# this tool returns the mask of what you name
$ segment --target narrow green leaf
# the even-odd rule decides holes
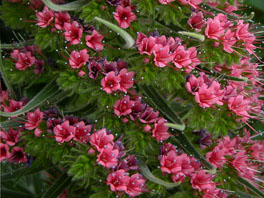
[[[204,35],[192,32],[182,31],[177,32],[182,35],[191,37],[199,40],[203,42],[205,40],[205,36]]]
[[[5,198],[33,198],[36,197],[32,194],[19,192],[16,191],[3,188],[1,188],[1,196]]]
[[[68,176],[66,171],[60,175],[49,188],[41,197],[42,198],[57,198],[60,194],[64,192],[71,183],[71,177]]]
[[[170,183],[160,179],[154,176],[149,169],[147,165],[143,162],[139,160],[138,166],[140,171],[143,175],[146,178],[150,181],[163,186],[167,188],[172,188],[177,187],[180,183],[181,182],[174,183]]]
[[[253,136],[251,136],[252,141],[253,140],[264,140],[264,132],[261,132],[257,134]]]
[[[89,0],[79,0],[64,4],[60,5],[54,3],[50,0],[42,0],[45,5],[51,9],[55,11],[72,11],[80,9],[83,5],[87,4]]]
[[[238,190],[233,193],[236,195],[238,195],[239,198],[258,198],[258,197],[251,195],[247,193],[242,192]]]
[[[0,45],[0,49],[15,49],[23,47],[26,45],[30,45],[34,43],[34,40],[32,39],[30,40],[28,40],[16,43],[10,44],[2,44]]]
[[[17,99],[16,96],[15,92],[10,82],[6,72],[5,71],[4,66],[2,60],[2,49],[1,51],[2,47],[1,49],[2,45],[0,41],[0,72],[4,82],[7,88],[9,93],[13,99]]]
[[[0,112],[0,115],[5,117],[16,116],[20,115],[29,111],[32,109],[33,109],[41,104],[48,99],[54,96],[55,94],[60,92],[57,87],[56,82],[55,84],[53,79],[49,84],[48,84],[33,98],[22,108],[14,112],[8,113],[4,112]]]
[[[14,118],[16,119],[6,120],[0,123],[0,127],[6,131],[8,131],[10,127],[15,128],[19,127],[19,126],[22,124],[18,122],[24,122],[24,120],[20,118]]]
[[[173,128],[177,130],[182,131],[185,129],[185,125],[181,124],[180,124],[166,123],[165,125],[169,127]]]
[[[244,185],[253,192],[261,197],[264,197],[264,192],[259,189],[253,184],[249,181],[241,177],[236,178],[239,180],[237,181]]]
[[[125,31],[116,25],[108,21],[98,17],[95,17],[95,21],[96,19],[97,21],[102,23],[117,33],[120,34],[121,37],[126,41],[126,45],[123,47],[128,48],[134,47],[132,46],[135,44],[135,40]]]

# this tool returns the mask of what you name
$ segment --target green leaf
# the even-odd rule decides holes
[[[1,47],[2,45],[0,41],[0,72],[4,82],[8,90],[8,91],[13,99],[16,99],[15,91],[14,90],[5,71],[4,68],[4,66],[2,60],[2,52]]]
[[[93,18],[98,21],[102,23],[117,33],[120,34],[121,37],[126,41],[126,45],[123,47],[128,48],[134,47],[132,46],[135,44],[135,40],[125,31],[116,25],[110,22],[105,20],[98,17]]]
[[[54,3],[50,0],[42,0],[45,5],[51,9],[55,11],[72,11],[80,9],[81,7],[87,3],[88,3],[88,0],[79,0],[75,1],[65,4],[59,5]]]
[[[22,108],[14,112],[8,113],[4,112],[0,112],[1,116],[8,117],[13,116],[17,116],[27,112],[33,109],[41,104],[48,99],[52,97],[56,94],[59,93],[58,87],[57,86],[55,82],[54,84],[54,80],[50,80],[52,81],[44,87],[37,95],[33,98]]]
[[[173,188],[179,186],[180,182],[174,183],[170,183],[160,179],[154,176],[151,172],[146,164],[140,160],[139,159],[138,166],[140,171],[144,176],[146,178],[152,182],[156,183],[157,184],[161,185],[167,188]]]
[[[252,141],[253,140],[264,140],[264,132],[261,132],[257,134],[253,136],[251,136]]]
[[[42,198],[55,198],[65,191],[67,188],[71,183],[71,177],[68,176],[66,171],[59,176],[49,188],[41,197]]]
[[[19,192],[16,191],[3,188],[1,188],[1,196],[5,198],[33,198],[35,197],[34,194]]]
[[[164,125],[172,128],[173,128],[177,130],[182,131],[185,129],[185,125],[179,124],[167,123]]]
[[[253,184],[249,181],[241,177],[236,178],[238,179],[238,183],[239,182],[245,186],[253,192],[261,197],[264,197],[264,192],[260,190]]]
[[[10,127],[15,128],[19,127],[19,126],[22,124],[18,122],[24,122],[24,119],[18,118],[16,118],[14,119],[9,120],[9,119],[4,121],[0,123],[0,127],[6,131],[8,131]]]
[[[192,32],[182,31],[177,32],[182,35],[191,37],[199,40],[203,42],[205,40],[205,36],[204,35]]]

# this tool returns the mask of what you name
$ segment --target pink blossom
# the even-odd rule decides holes
[[[125,191],[127,190],[127,186],[130,179],[130,177],[126,175],[128,175],[129,174],[124,171],[126,170],[120,169],[120,170],[113,172],[110,173],[107,178],[107,185],[111,185],[110,186],[111,191]]]
[[[27,157],[23,149],[24,148],[17,147],[13,147],[9,157],[8,160],[10,162],[14,163],[14,164],[26,162],[28,161]]]
[[[78,73],[78,77],[82,77],[86,75],[86,73],[82,70],[81,69]]]
[[[36,13],[38,20],[38,21],[37,25],[43,28],[46,28],[49,24],[50,26],[50,24],[53,19],[54,14],[52,10],[49,10],[47,6],[45,6],[42,12],[38,12]]]
[[[5,141],[7,145],[12,146],[13,146],[18,142],[21,135],[21,134],[19,130],[15,130],[11,128],[7,131],[9,132],[1,131],[0,132],[0,138]]]
[[[193,189],[198,189],[200,191],[204,191],[211,190],[215,189],[216,185],[212,180],[212,176],[204,171],[205,170],[201,170],[195,173],[191,176],[191,182]]]
[[[180,172],[177,172],[173,174],[172,177],[171,176],[173,182],[175,183],[180,182],[181,184],[184,183],[186,176],[184,173]]]
[[[224,156],[226,151],[223,147],[223,149],[219,149],[219,147],[215,147],[212,152],[208,152],[206,155],[206,159],[212,164],[216,167],[219,168],[221,168],[226,161],[226,160]]]
[[[114,14],[114,17],[118,23],[121,28],[125,28],[125,29],[129,27],[131,22],[135,21],[136,19],[136,15],[131,11],[131,7],[129,6],[125,7],[119,6],[118,5]]]
[[[192,168],[190,157],[188,156],[184,153],[180,155],[181,157],[182,162],[181,164],[181,168],[182,168],[181,172],[185,174],[183,175],[189,176],[190,176],[190,175],[194,170],[193,166]]]
[[[40,137],[43,132],[44,131],[38,128],[37,127],[34,131],[34,135],[37,137]]]
[[[202,78],[197,78],[192,74],[191,74],[188,79],[188,81],[185,86],[188,92],[193,94],[194,96],[196,91],[197,92],[199,89],[202,84],[203,86],[203,82],[204,83]]]
[[[119,73],[119,76],[121,80],[120,81],[120,87],[119,89],[124,92],[126,93],[128,89],[129,89],[133,86],[134,82],[133,80],[134,74],[134,72],[132,71],[128,72],[127,69],[123,68]]]
[[[165,126],[165,121],[162,117],[158,122],[154,124],[154,129],[152,131],[152,136],[156,138],[157,141],[163,141],[167,139],[171,136],[168,132],[169,127]]]
[[[236,35],[237,39],[240,39],[244,41],[244,42],[248,42],[251,43],[255,40],[255,36],[248,31],[249,25],[249,23],[244,24],[243,22],[244,22],[243,20],[239,20],[236,28]]]
[[[170,46],[166,45],[167,46],[163,46],[162,44],[159,44],[155,45],[155,46],[153,50],[155,65],[159,67],[163,67],[168,66],[166,65],[174,59],[174,54],[170,54]]]
[[[44,113],[39,111],[41,110],[38,108],[33,112],[31,112],[27,113],[27,122],[25,124],[25,128],[28,130],[32,130],[38,127],[39,127],[40,124],[42,120]]]
[[[71,67],[75,69],[79,69],[81,67],[86,64],[89,58],[89,56],[86,49],[82,49],[80,52],[76,51],[72,51],[70,56],[69,63]]]
[[[108,145],[104,147],[104,148],[100,150],[100,154],[97,156],[97,160],[98,164],[99,164],[107,168],[113,168],[118,164],[118,160],[117,158],[119,154],[119,150],[118,149],[114,149],[113,146],[109,145]]]
[[[84,143],[88,142],[90,136],[90,132],[92,127],[91,125],[84,125],[86,124],[82,121],[76,124],[75,125],[76,128],[75,129],[74,138],[72,138],[76,141],[81,141],[79,142]]]
[[[18,59],[16,64],[15,65],[18,70],[25,70],[29,67],[30,67],[34,64],[36,59],[34,58],[36,57],[32,56],[30,52],[25,52],[27,53],[21,53],[18,55]]]
[[[154,108],[148,107],[141,113],[140,117],[139,115],[139,120],[143,123],[153,123],[157,121],[159,113],[157,110],[156,112],[152,109]]]
[[[205,35],[209,38],[217,40],[223,35],[225,30],[224,29],[221,25],[221,23],[219,19],[218,18],[214,18],[214,19],[209,18],[207,22],[207,26],[205,30]]]
[[[237,144],[236,139],[237,138],[233,138],[231,141],[229,136],[225,136],[223,141],[221,140],[217,141],[219,142],[218,147],[220,149],[225,151],[225,155],[231,155],[235,153],[235,150],[234,149]]]
[[[224,50],[228,53],[232,53],[233,51],[233,49],[231,48],[236,42],[236,40],[234,36],[235,34],[235,32],[231,32],[230,28],[228,31],[227,29],[227,31],[222,39],[223,41]]]
[[[20,55],[20,50],[18,49],[16,49],[11,52],[11,57],[17,60]]]
[[[151,36],[149,38],[145,37],[138,45],[138,49],[140,54],[144,54],[151,55],[153,52],[153,50],[156,44],[156,38],[155,38]]]
[[[55,13],[55,27],[60,30],[63,30],[64,27],[64,23],[70,23],[70,15],[66,12],[59,12]]]
[[[61,143],[65,142],[69,142],[74,136],[73,133],[74,135],[76,128],[74,126],[70,126],[68,119],[67,121],[65,121],[60,125],[56,125],[54,129],[54,131],[55,137],[57,142]]]
[[[176,67],[179,68],[185,67],[191,63],[192,62],[189,57],[189,52],[185,50],[184,46],[181,45],[177,47],[174,53],[174,57],[172,62],[173,62]]]
[[[137,37],[136,44],[137,46],[141,44],[144,38],[148,38],[147,37],[144,33],[138,32]]]
[[[111,134],[108,135],[106,132],[106,129],[104,128],[100,130],[95,133],[92,134],[89,139],[90,144],[96,147],[96,149],[100,152],[101,150],[107,146],[111,146],[112,142],[113,144],[114,136]]]
[[[199,13],[193,12],[187,23],[188,23],[190,27],[195,29],[196,32],[200,32],[201,30],[205,25],[206,24],[204,20],[202,12],[197,12]]]
[[[23,102],[21,101],[9,100],[9,106],[4,105],[6,106],[4,106],[4,111],[7,112],[14,112],[22,108],[23,106]]]
[[[4,103],[9,101],[8,91],[3,91],[5,90],[0,89],[0,106],[3,102],[4,105]]]
[[[9,146],[6,144],[0,143],[0,161],[1,163],[4,159],[8,159],[10,155],[9,150]]]
[[[114,111],[117,116],[124,116],[130,114],[132,111],[132,109],[131,109],[134,104],[134,101],[130,100],[130,97],[129,96],[125,96],[122,100],[117,100],[114,106]]]
[[[173,173],[173,174],[181,171],[182,169],[182,156],[177,156],[176,152],[173,150],[170,151],[166,154],[168,155],[163,155],[160,161],[161,167],[162,172]]]
[[[107,74],[101,81],[101,84],[103,88],[103,90],[108,94],[110,94],[114,91],[118,91],[116,90],[120,89],[120,83],[121,79],[120,76],[117,76],[114,71],[112,71],[108,73]]]
[[[73,21],[73,23],[71,24],[66,22],[65,24],[64,22],[64,28],[65,30],[64,35],[66,40],[71,42],[70,43],[71,45],[75,45],[80,43],[80,40],[82,36],[83,30],[78,23],[79,22]]]
[[[141,194],[146,191],[146,187],[145,185],[146,179],[144,179],[142,175],[138,173],[136,173],[131,176],[127,185],[127,188],[125,192],[130,196],[132,197],[137,196]]]
[[[198,5],[202,3],[203,0],[191,0],[189,1],[189,5],[190,5],[194,8],[198,8]]]
[[[227,194],[223,192],[225,191],[218,189],[209,189],[211,190],[206,190],[202,196],[202,198],[217,198],[215,197],[220,198],[227,198]]]
[[[88,35],[85,37],[86,45],[91,48],[97,51],[101,51],[103,49],[104,45],[102,44],[102,40],[104,36],[100,34],[95,30],[93,30],[92,35]]]
[[[197,49],[194,47],[190,47],[189,49],[188,47],[188,52],[190,56],[189,57],[192,63],[191,64],[191,68],[196,68],[194,67],[198,65],[202,62],[198,59],[197,54]],[[187,67],[188,69],[188,66]]]
[[[146,124],[143,128],[144,132],[150,132],[152,128],[151,127],[151,126],[147,124],[147,126]]]
[[[246,152],[247,151],[243,150],[237,153],[236,154],[234,158],[231,162],[232,166],[239,171],[242,172],[246,170],[248,166],[247,165],[246,161],[248,158],[247,154],[246,156]]]
[[[243,95],[237,95],[239,96],[231,97],[229,98],[228,103],[228,108],[237,115],[243,117],[242,119],[245,121],[250,118],[250,116],[247,111],[250,109],[250,101],[246,99],[244,99]]]
[[[167,4],[176,0],[160,0],[158,1],[162,4]]]

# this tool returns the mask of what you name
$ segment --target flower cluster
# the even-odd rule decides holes
[[[186,6],[184,5],[189,5],[193,7],[194,8],[198,8],[198,5],[202,3],[203,0],[177,0],[180,4]],[[160,0],[158,1],[162,4],[170,4],[172,2],[177,1],[175,0]]]
[[[156,66],[159,67],[163,67],[170,66],[169,63],[173,63],[175,67],[172,68],[177,69],[184,69],[186,73],[188,73],[192,71],[196,66],[200,64],[200,60],[197,57],[197,50],[195,47],[191,47],[187,49],[184,45],[181,45],[181,41],[182,42],[180,38],[176,38],[170,37],[167,40],[164,35],[159,37],[157,36],[152,36],[148,37],[144,34],[142,33],[138,33],[136,44],[140,54],[145,54],[149,56],[153,54],[154,56],[154,61]]]
[[[133,121],[139,120],[140,122],[144,124],[143,131],[148,132],[152,131],[152,136],[158,141],[163,141],[167,139],[171,136],[168,131],[169,127],[165,126],[166,121],[163,117],[159,117],[159,113],[158,111],[154,111],[154,109],[143,102],[142,101],[142,97],[138,96],[132,96],[131,99],[129,95],[125,96],[120,100],[117,100],[114,106],[114,113],[119,117],[123,116],[123,122],[125,123],[129,121],[128,118]]]
[[[229,136],[224,137],[223,140],[218,140],[218,145],[214,147],[211,151],[206,154],[206,159],[217,168],[221,168],[225,165],[231,166],[236,169],[239,175],[249,180],[254,181],[260,181],[256,174],[260,173],[261,167],[263,165],[264,155],[263,151],[264,147],[263,143],[254,141],[250,139],[250,133],[244,130],[245,136],[243,137],[237,136],[231,139]]]
[[[132,11],[132,9],[130,5],[125,7],[120,5],[118,5],[115,12],[114,13],[114,17],[118,23],[120,27],[125,29],[131,26],[130,23],[136,20],[136,16]]]
[[[161,171],[165,173],[172,174],[172,179],[174,183],[178,182],[183,183],[186,177],[189,177],[193,188],[203,192],[203,197],[207,197],[209,194],[213,194],[217,196],[223,198],[228,196],[220,190],[216,188],[216,184],[213,180],[213,176],[205,171],[201,169],[201,164],[199,161],[192,157],[187,156],[182,150],[178,150],[174,145],[170,144],[163,144],[161,151],[161,156],[159,156],[160,163],[161,167]]]
[[[32,45],[30,46],[26,46],[22,49],[16,49],[11,52],[11,57],[13,58],[8,60],[10,60],[16,63],[15,64],[16,69],[21,70],[25,70],[34,65],[35,65],[34,72],[34,73],[39,74],[43,72],[44,70],[44,64],[45,64],[44,60],[40,59],[37,59],[37,56],[42,54],[40,53],[42,53],[38,46]]]

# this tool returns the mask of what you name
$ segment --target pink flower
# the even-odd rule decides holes
[[[203,84],[203,82],[202,78],[196,78],[192,73],[188,79],[188,82],[186,84],[186,86],[185,86],[188,92],[193,94],[194,96],[196,91],[197,92],[202,84]]]
[[[188,156],[184,153],[180,155],[182,159],[182,161],[181,168],[182,168],[181,172],[185,174],[183,175],[189,176],[190,176],[190,175],[194,170],[194,169],[191,164],[191,160],[189,156]]]
[[[15,130],[11,128],[7,131],[9,132],[1,131],[0,132],[0,138],[5,141],[7,145],[12,146],[13,146],[18,142],[21,135],[21,134],[19,130]]]
[[[220,140],[219,139],[219,143],[217,147],[220,149],[225,151],[225,154],[223,155],[231,155],[235,153],[235,150],[234,149],[237,143],[236,140],[236,138],[233,138],[231,141],[229,136],[225,136],[224,139],[224,141]]]
[[[196,32],[200,32],[201,30],[205,25],[206,24],[204,20],[203,21],[203,16],[202,12],[197,12],[199,13],[193,12],[187,23],[188,23],[190,27],[195,29]]]
[[[121,80],[120,81],[120,87],[119,89],[124,92],[126,93],[128,89],[129,89],[133,86],[134,82],[133,80],[134,74],[134,72],[133,71],[127,72],[127,69],[123,68],[119,73],[119,76]]]
[[[84,143],[88,142],[90,136],[90,132],[92,127],[91,125],[84,125],[86,124],[82,121],[76,124],[75,125],[76,128],[75,129],[74,138],[72,138],[76,141],[80,141],[78,142]]]
[[[136,15],[131,11],[131,7],[129,6],[125,7],[119,6],[118,5],[114,14],[114,17],[119,24],[119,25],[121,28],[125,28],[125,29],[129,27],[131,22],[135,21],[136,19]]]
[[[66,12],[59,12],[55,13],[55,27],[60,30],[63,30],[64,27],[64,23],[70,23],[70,15]]]
[[[127,189],[127,185],[129,181],[130,177],[127,175],[129,174],[124,171],[126,170],[121,169],[120,170],[110,173],[107,178],[107,185],[111,185],[110,186],[111,191],[126,191]]]
[[[248,113],[247,111],[250,110],[250,101],[245,99],[244,99],[243,95],[237,95],[239,96],[231,97],[229,98],[228,103],[228,108],[237,115],[243,117],[243,121],[244,119],[245,121],[251,117]]]
[[[212,152],[208,152],[206,155],[206,159],[212,164],[216,167],[219,168],[221,168],[226,161],[225,156],[224,158],[225,152],[226,151],[223,147],[223,149],[219,149],[218,147],[215,147]]]
[[[184,173],[180,172],[177,172],[173,174],[172,177],[171,176],[173,182],[175,183],[180,182],[181,184],[184,183],[186,176]]]
[[[146,187],[145,185],[146,179],[143,178],[141,174],[137,173],[131,176],[127,185],[127,188],[125,192],[130,196],[132,197],[137,196],[141,194],[146,191]]]
[[[20,55],[20,53],[19,49],[16,49],[11,52],[11,57],[17,60]]]
[[[80,40],[82,36],[83,31],[81,27],[79,26],[78,22],[74,21],[73,22],[72,24],[66,22],[65,24],[64,22],[64,27],[65,31],[64,35],[66,40],[71,42],[70,43],[71,45],[75,45],[80,43]]]
[[[216,185],[212,180],[212,176],[204,171],[205,170],[201,170],[195,173],[191,176],[191,182],[193,189],[198,189],[200,191],[204,191],[211,190],[215,189]]]
[[[147,37],[144,33],[138,32],[137,37],[136,44],[137,46],[140,45],[144,38],[148,38]]]
[[[96,147],[96,148],[99,152],[104,148],[108,146],[111,146],[112,142],[113,144],[114,136],[111,134],[108,135],[106,132],[106,129],[104,128],[100,130],[95,133],[92,134],[89,139],[90,144]]]
[[[152,131],[152,136],[156,138],[157,141],[163,141],[167,139],[171,136],[168,132],[169,127],[165,126],[165,121],[162,117],[158,122],[154,124],[154,129]]]
[[[130,114],[132,111],[131,107],[132,108],[134,104],[134,101],[130,100],[130,97],[129,96],[125,96],[122,100],[117,100],[114,106],[114,111],[117,116],[124,116]]]
[[[248,158],[247,154],[246,156],[246,152],[247,151],[243,150],[239,152],[235,155],[235,157],[231,162],[232,166],[236,169],[241,172],[246,171],[248,166],[247,165],[246,161]]]
[[[176,67],[179,68],[185,67],[187,66],[192,62],[189,57],[189,52],[185,50],[184,46],[181,45],[177,47],[174,53],[174,57],[172,62],[173,62]]]
[[[145,37],[138,45],[138,49],[140,54],[144,54],[151,55],[156,44],[156,38],[155,38],[151,36],[149,38]]]
[[[162,172],[173,173],[173,174],[181,171],[182,169],[182,156],[177,156],[176,152],[173,150],[170,151],[166,154],[168,155],[163,155],[160,161],[161,167]]]
[[[190,0],[189,5],[190,5],[194,8],[198,8],[198,5],[201,4],[203,0]]]
[[[6,144],[0,143],[0,161],[1,163],[4,159],[8,159],[10,155],[9,150],[9,146]]]
[[[50,24],[53,19],[54,14],[52,10],[49,10],[47,6],[45,6],[42,12],[38,12],[36,13],[38,20],[38,21],[37,25],[43,28],[46,28],[49,24],[50,26]]]
[[[239,39],[244,40],[242,41],[251,43],[255,40],[255,36],[248,31],[249,23],[243,24],[244,21],[243,20],[239,20],[236,28],[236,37]]]
[[[113,71],[112,71],[108,73],[107,74],[101,81],[101,84],[103,88],[104,91],[108,94],[112,93],[114,91],[118,91],[116,90],[120,89],[120,82],[121,80],[120,76],[116,76],[115,72]]]
[[[39,111],[41,110],[38,108],[33,112],[31,112],[27,113],[27,122],[25,124],[25,128],[28,130],[32,130],[38,127],[40,124],[42,120],[44,113]]]
[[[113,146],[109,145],[100,150],[100,154],[97,156],[97,160],[98,164],[99,164],[107,168],[114,168],[118,164],[118,160],[117,158],[119,154],[119,150],[118,149],[114,149]]]
[[[86,49],[82,49],[80,52],[76,51],[72,51],[70,56],[69,63],[71,67],[75,69],[79,69],[81,67],[86,64],[89,58],[89,56]]]
[[[54,131],[55,137],[57,142],[61,143],[65,142],[69,142],[74,136],[73,133],[74,135],[76,128],[74,126],[70,126],[68,119],[67,121],[65,121],[60,125],[56,125],[54,129]]]
[[[155,46],[153,50],[155,65],[159,67],[163,67],[168,66],[166,65],[174,59],[174,54],[170,54],[170,47],[171,46],[167,45],[163,47],[163,45],[162,44],[159,44],[155,45]]]
[[[18,59],[16,64],[15,65],[18,70],[25,70],[29,67],[30,67],[34,64],[36,59],[35,58],[34,56],[31,56],[31,52],[27,52],[25,53],[21,53],[18,55]]]
[[[91,48],[97,51],[101,51],[102,50],[104,45],[102,44],[102,40],[104,36],[100,34],[95,30],[93,30],[92,35],[88,35],[85,37],[86,45]]]
[[[194,47],[190,47],[189,49],[188,47],[189,57],[192,63],[191,64],[191,68],[196,68],[194,67],[198,65],[202,62],[198,59],[197,54],[197,49]]]
[[[24,148],[17,147],[13,147],[12,151],[8,159],[8,161],[14,163],[14,164],[26,162],[28,161],[27,157],[23,149]]]
[[[7,112],[13,112],[18,110],[22,108],[23,106],[23,102],[21,101],[9,100],[9,106],[4,105],[6,106],[4,106],[4,111]]]
[[[43,132],[44,131],[38,128],[37,127],[34,131],[34,135],[37,137],[40,137]]]
[[[227,198],[227,194],[223,192],[225,191],[218,189],[212,189],[210,190],[205,191],[203,195],[202,194],[202,198],[217,198],[215,197],[220,198]]]
[[[217,40],[223,35],[225,30],[224,29],[221,25],[220,20],[218,18],[214,18],[214,19],[209,18],[207,22],[207,26],[205,30],[205,35],[209,38]]]
[[[222,39],[223,41],[224,50],[228,53],[232,53],[233,51],[233,49],[231,48],[236,42],[236,40],[234,36],[235,34],[235,32],[231,32],[231,31],[229,28]]]
[[[139,118],[139,120],[143,123],[153,123],[157,121],[159,113],[157,110],[156,112],[152,109],[154,108],[148,107],[141,113],[141,114]]]
[[[167,4],[176,0],[160,0],[158,1],[162,4]]]

